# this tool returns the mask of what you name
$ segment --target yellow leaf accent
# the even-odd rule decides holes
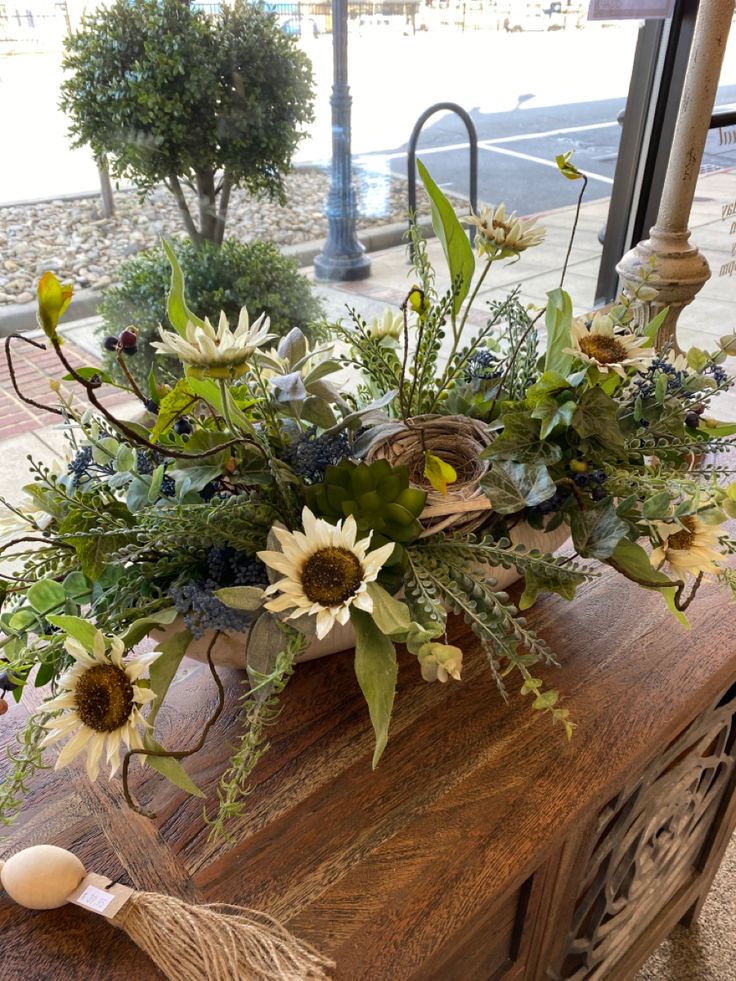
[[[38,321],[39,325],[50,340],[61,343],[61,339],[57,335],[57,328],[59,320],[69,305],[73,291],[71,284],[62,284],[52,272],[47,271],[40,278],[37,289],[38,303]]]
[[[563,154],[557,155],[555,159],[557,165],[562,175],[571,180],[582,179],[584,175],[571,161],[572,156],[574,151],[570,150]]]
[[[448,485],[457,482],[457,474],[454,468],[440,458],[428,452],[425,452],[425,462],[424,475],[434,489],[443,495],[447,493]]]
[[[430,308],[430,304],[425,295],[423,290],[415,285],[412,288],[407,297],[409,305],[419,316],[421,320],[424,320]]]

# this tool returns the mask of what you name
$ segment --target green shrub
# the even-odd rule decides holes
[[[290,168],[292,156],[312,118],[312,73],[309,59],[281,29],[275,17],[259,5],[236,0],[213,17],[181,0],[115,0],[110,7],[102,6],[82,18],[80,30],[66,37],[61,107],[69,115],[72,146],[89,145],[97,158],[108,154],[112,176],[131,179],[144,192],[163,182],[176,198],[188,235],[197,246],[203,241],[222,242],[231,188],[242,187],[283,199],[283,178]],[[198,215],[184,196],[184,186],[196,194]]]
[[[297,262],[286,257],[271,243],[256,242],[247,244],[236,240],[228,240],[218,247],[206,242],[199,251],[188,241],[176,242],[176,251],[185,276],[187,300],[192,311],[200,317],[208,316],[214,323],[223,309],[234,327],[242,305],[246,306],[252,320],[265,311],[271,319],[273,333],[285,334],[293,327],[300,327],[309,337],[310,327],[322,314],[321,304],[313,294],[311,283],[299,272]],[[120,267],[120,284],[104,292],[98,311],[104,322],[98,329],[98,336],[116,335],[131,324],[140,331],[137,354],[128,358],[127,363],[137,381],[143,385],[155,358],[158,375],[162,378],[180,373],[180,365],[175,359],[158,357],[149,342],[158,339],[158,325],[171,328],[166,313],[166,298],[172,272],[163,250],[155,249],[141,254]],[[103,351],[107,369],[119,380],[123,379],[113,355]]]

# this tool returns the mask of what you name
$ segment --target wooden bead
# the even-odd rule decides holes
[[[4,715],[8,710],[8,705],[6,701],[2,698],[0,698],[0,716]]]
[[[20,851],[5,862],[0,871],[0,882],[7,893],[15,902],[29,909],[55,909],[64,905],[67,897],[80,883],[86,874],[84,866],[78,858],[67,850],[51,845],[36,845]]]

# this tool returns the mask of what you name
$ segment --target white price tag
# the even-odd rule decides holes
[[[79,905],[83,906],[93,911],[101,913],[105,911],[112,901],[117,897],[112,893],[98,888],[94,886],[88,885],[74,902]]]

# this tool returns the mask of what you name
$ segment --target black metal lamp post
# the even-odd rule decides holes
[[[347,0],[332,0],[333,61],[332,118],[332,174],[326,209],[328,220],[328,235],[323,250],[314,260],[315,277],[320,281],[342,281],[363,279],[370,275],[370,261],[356,235],[356,203],[352,177],[351,152],[351,99],[347,78],[348,59],[347,54]]]

